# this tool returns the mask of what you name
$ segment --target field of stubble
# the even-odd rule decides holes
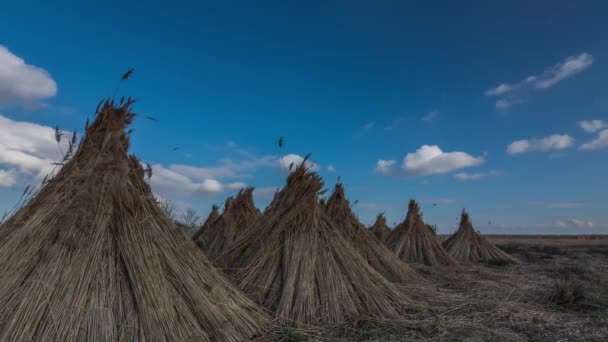
[[[293,341],[523,341],[608,341],[608,236],[584,237],[569,237],[549,236],[539,237],[517,236],[487,236],[490,240],[521,260],[523,264],[514,266],[492,265],[484,266],[466,265],[456,268],[415,266],[416,270],[428,283],[406,289],[421,304],[411,307],[403,320],[377,322],[366,320],[322,328],[298,329],[276,326],[270,334],[270,340]]]

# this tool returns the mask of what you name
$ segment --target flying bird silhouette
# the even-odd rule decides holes
[[[144,117],[152,121],[159,121],[155,118],[150,116],[146,116]]]
[[[278,147],[281,148],[283,147],[284,141],[283,137],[280,137],[278,141]]]
[[[124,73],[121,79],[122,80],[126,80],[133,74],[134,70],[134,68],[131,68],[131,69]]]

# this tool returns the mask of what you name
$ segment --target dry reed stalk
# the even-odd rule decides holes
[[[431,266],[442,265],[456,265],[459,263],[442,247],[432,229],[429,229],[423,221],[418,204],[414,200],[410,200],[407,214],[405,220],[394,229],[386,240],[386,244],[400,259],[408,263],[417,263]]]
[[[0,341],[220,341],[235,342],[247,340],[261,332],[267,319],[262,310],[228,282],[197,248],[162,212],[144,179],[144,172],[138,159],[128,155],[129,139],[124,131],[134,118],[130,108],[132,99],[117,107],[112,100],[106,100],[73,157],[40,191],[30,202],[14,214],[0,229]]]
[[[477,263],[508,264],[519,264],[519,260],[500,249],[488,241],[478,232],[474,228],[470,220],[469,215],[463,208],[459,228],[454,234],[444,241],[443,246],[451,255],[462,262]]]
[[[336,227],[340,230],[342,234],[353,246],[358,253],[365,258],[373,268],[392,282],[403,283],[410,283],[417,279],[416,272],[396,257],[384,244],[374,237],[373,233],[365,228],[352,211],[350,207],[349,202],[345,197],[344,188],[341,183],[337,183],[334,190],[327,203],[326,212]]]
[[[375,317],[381,319],[398,317],[401,309],[412,304],[411,299],[376,271],[359,255],[336,227],[319,204],[318,195],[323,185],[321,178],[316,173],[308,171],[303,163],[288,176],[286,186],[276,194],[273,201],[253,227],[241,237],[227,253],[216,261],[220,265],[232,270],[236,280],[244,291],[258,303],[275,312],[277,319],[291,325],[300,326],[311,324],[343,322],[364,317]]]
[[[200,239],[201,237],[205,232],[219,217],[220,216],[219,211],[219,207],[216,205],[212,205],[212,209],[207,218],[201,226],[195,233],[192,237],[192,238],[197,244],[200,247],[201,240]]]
[[[207,255],[210,260],[213,261],[227,251],[237,239],[253,225],[261,215],[259,210],[255,207],[253,199],[253,188],[241,189],[235,198],[230,197],[226,200],[223,213],[218,217],[200,237],[197,242],[199,246]]]
[[[377,215],[377,217],[375,222],[370,229],[376,238],[382,242],[384,242],[389,235],[390,235],[391,231],[387,224],[386,218],[383,213]]]

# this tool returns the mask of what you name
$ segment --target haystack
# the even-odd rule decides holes
[[[457,265],[458,263],[440,244],[435,234],[424,223],[418,204],[414,200],[410,200],[407,215],[404,221],[393,230],[386,241],[387,246],[402,260],[409,263],[417,263],[431,266],[440,265]]]
[[[264,214],[250,230],[236,242],[232,249],[216,262],[224,267],[235,269],[234,275],[243,290],[263,306],[275,312],[277,318],[297,326],[320,323],[344,322],[348,320],[369,317],[380,319],[398,317],[399,309],[411,303],[409,297],[372,268],[345,238],[319,205],[318,194],[324,184],[316,173],[308,171],[303,163],[288,176],[286,185],[277,195]]]
[[[211,211],[201,227],[196,232],[192,237],[192,238],[199,246],[199,248],[202,241],[201,237],[205,232],[219,217],[220,216],[219,211],[219,207],[216,205],[212,205],[212,207]]]
[[[105,101],[92,125],[86,128],[86,134],[77,152],[31,201],[19,210],[0,228],[0,341],[245,341],[260,332],[266,320],[260,308],[230,284],[196,247],[162,212],[144,179],[144,171],[136,158],[128,155],[129,139],[124,130],[133,119],[129,101],[116,105],[111,101]]]
[[[260,212],[255,206],[253,200],[253,188],[241,189],[235,198],[230,197],[226,200],[223,213],[210,226],[199,238],[199,245],[206,254],[210,260],[214,260],[225,252],[236,240],[241,235],[251,227],[260,216]]]
[[[518,264],[519,260],[500,249],[488,241],[478,232],[474,228],[470,220],[469,214],[463,209],[458,230],[454,234],[444,241],[443,245],[448,252],[454,257],[462,262],[479,263],[506,264]]]
[[[380,213],[377,217],[375,222],[370,229],[379,241],[384,242],[390,233],[391,231],[387,224],[386,218],[384,214]]]
[[[327,203],[327,214],[342,234],[354,247],[357,252],[364,257],[373,268],[391,281],[401,283],[410,282],[416,278],[415,273],[411,268],[401,261],[381,242],[373,236],[373,233],[365,228],[352,211],[348,201],[345,196],[343,184],[337,183],[334,190]]]

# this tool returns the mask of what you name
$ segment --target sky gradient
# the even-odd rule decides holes
[[[81,133],[101,97],[130,95],[137,99],[131,151],[153,167],[152,185],[156,194],[206,215],[213,203],[220,204],[244,185],[255,186],[256,205],[264,209],[275,190],[283,185],[289,163],[311,152],[312,165],[323,177],[331,190],[339,175],[361,221],[370,225],[378,212],[385,212],[391,225],[404,219],[408,199],[419,199],[427,223],[437,224],[441,233],[452,232],[462,207],[469,209],[475,227],[486,233],[608,233],[606,174],[608,167],[608,32],[608,4],[602,1],[466,2],[340,1],[307,1],[296,5],[280,1],[156,2],[144,8],[136,2],[108,1],[93,6],[74,1],[36,2],[26,1],[3,4],[0,20],[0,210],[11,209],[26,185],[38,182],[61,155],[52,135],[54,127]],[[134,67],[133,77],[117,86],[121,74]],[[284,148],[277,148],[278,137],[284,137]]]

